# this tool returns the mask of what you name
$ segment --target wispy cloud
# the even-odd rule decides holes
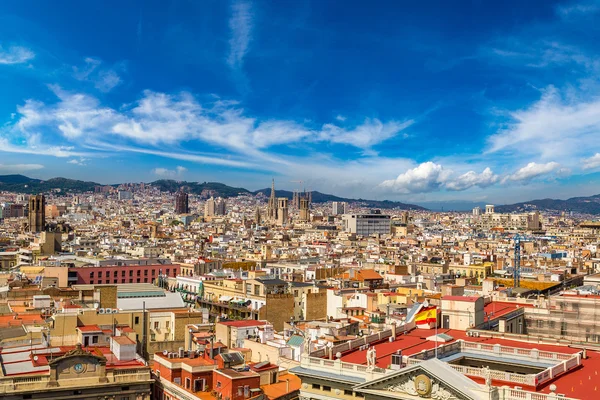
[[[158,176],[166,178],[170,178],[181,177],[187,170],[187,168],[181,166],[177,166],[175,169],[171,169],[160,167],[156,168],[152,170],[152,173]]]
[[[48,130],[59,133],[62,138],[74,144],[106,143],[119,144],[123,149],[142,146],[167,153],[164,145],[174,147],[187,142],[200,140],[214,147],[220,147],[251,158],[286,163],[281,158],[266,152],[272,146],[293,144],[301,142],[343,144],[366,150],[393,137],[413,124],[414,120],[384,122],[377,119],[366,119],[362,124],[346,126],[330,123],[317,127],[308,126],[292,121],[271,119],[262,121],[246,115],[237,103],[219,100],[201,105],[191,93],[183,92],[175,95],[146,91],[138,102],[132,105],[126,105],[118,110],[101,105],[98,99],[87,94],[66,91],[56,85],[49,87],[59,99],[57,103],[47,104],[34,100],[28,100],[18,110],[20,117],[12,122],[15,133],[23,134],[30,142],[32,137],[40,141],[39,130]],[[115,139],[136,144],[115,143]]]
[[[252,9],[251,3],[247,1],[235,1],[231,7],[231,16],[229,20],[230,37],[229,42],[229,54],[227,58],[228,65],[233,69],[238,69],[242,67],[246,53],[248,52],[250,43],[252,39],[252,30],[253,26]]]
[[[31,50],[27,48],[20,46],[10,46],[4,49],[0,44],[0,64],[18,64],[25,63],[35,58],[35,53]]]
[[[0,164],[0,173],[21,173],[43,169],[45,165],[37,164]]]
[[[595,153],[594,155],[588,158],[583,159],[582,161],[583,165],[583,169],[587,170],[600,168],[600,153]]]
[[[93,83],[94,87],[102,92],[109,92],[117,86],[122,83],[122,79],[114,68],[107,68],[102,66],[102,60],[89,57],[84,60],[84,66],[73,66],[73,75],[77,80],[86,81]]]
[[[557,13],[563,17],[578,17],[584,15],[596,13],[600,11],[600,3],[592,0],[593,1],[579,2],[575,2],[565,5],[558,6],[556,9]]]
[[[498,131],[488,139],[489,146],[488,153],[493,153],[505,150],[539,157],[543,159],[560,159],[581,157],[583,153],[600,147],[597,143],[597,139],[600,135],[600,100],[592,98],[588,99],[579,94],[566,97],[556,88],[551,86],[544,90],[541,99],[528,107],[508,113],[511,118],[508,126]]]

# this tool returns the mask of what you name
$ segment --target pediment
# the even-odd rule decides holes
[[[445,363],[435,359],[426,361],[416,365],[399,370],[382,377],[353,387],[354,391],[364,394],[366,398],[384,398],[409,400],[416,399],[459,400],[476,400],[489,399],[489,389],[484,386],[478,384],[456,371]]]

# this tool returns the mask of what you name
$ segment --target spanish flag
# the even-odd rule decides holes
[[[429,307],[423,307],[416,315],[414,319],[417,325],[432,323],[437,321],[437,306],[431,306]]]

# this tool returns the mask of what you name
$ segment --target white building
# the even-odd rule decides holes
[[[347,203],[345,202],[333,202],[332,205],[332,214],[335,215],[339,215],[346,214],[347,210]]]
[[[344,229],[347,232],[362,236],[368,236],[372,234],[390,234],[391,230],[391,218],[389,215],[385,215],[378,213],[373,213],[369,214],[344,214],[342,218]]]

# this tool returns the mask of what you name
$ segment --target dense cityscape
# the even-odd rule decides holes
[[[600,400],[600,23],[600,0],[271,1],[267,0],[7,0],[0,2],[0,400]]]
[[[0,391],[5,399],[78,398],[142,399],[352,399],[356,398],[517,399],[589,398],[600,359],[600,315],[597,311],[600,258],[597,252],[600,223],[590,221],[591,216],[534,211],[522,214],[496,213],[493,204],[464,213],[368,209],[359,203],[312,203],[310,191],[295,191],[291,198],[277,197],[274,180],[270,196],[243,194],[222,199],[214,190],[192,195],[183,186],[175,192],[162,192],[148,183],[96,187],[94,191],[67,195],[59,189],[36,195],[0,192],[0,241]]]

